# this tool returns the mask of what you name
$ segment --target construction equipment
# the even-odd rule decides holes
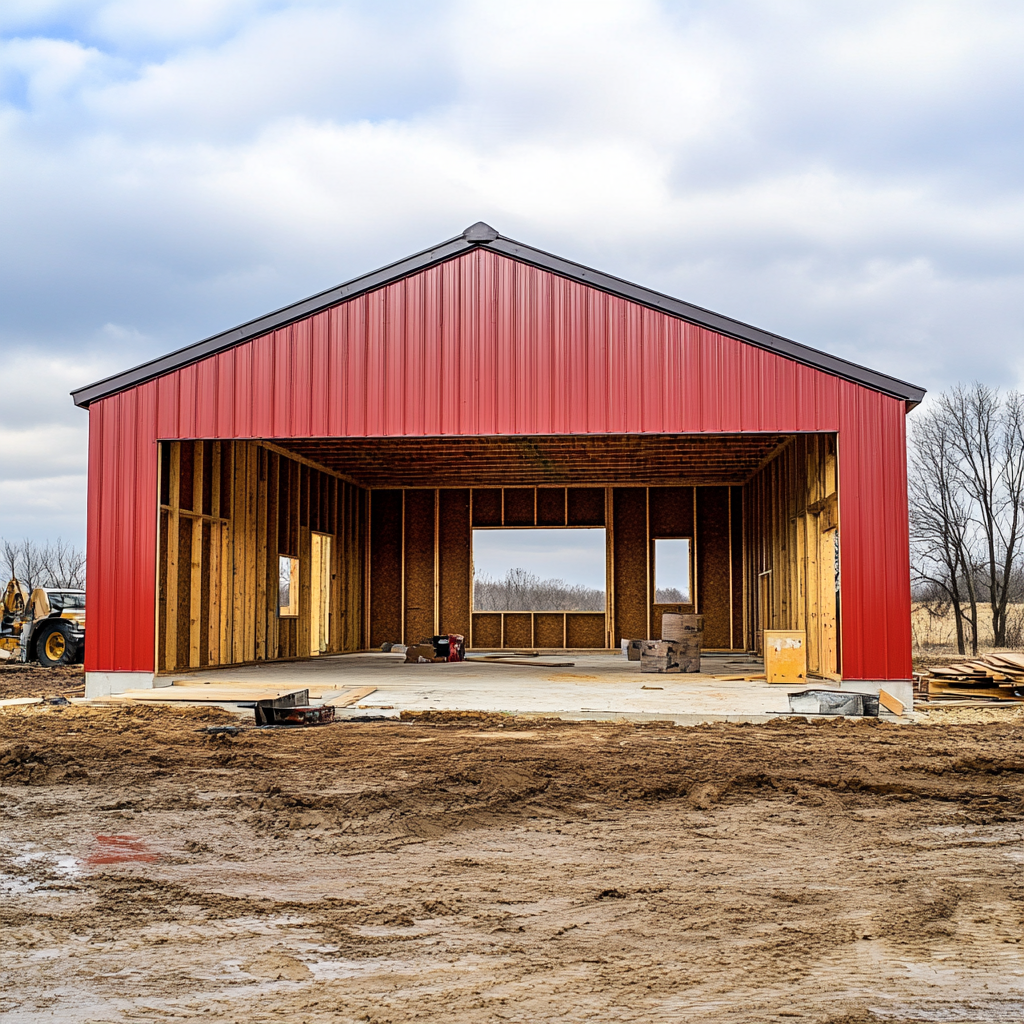
[[[85,590],[66,588],[35,588],[30,592],[17,578],[12,578],[4,591],[0,621],[0,660],[36,661],[47,668],[82,661],[85,645]]]

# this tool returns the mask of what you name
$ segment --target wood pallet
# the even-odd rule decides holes
[[[959,698],[1014,702],[1024,702],[1024,655],[1011,652],[1002,652],[965,659],[942,666],[936,666],[920,674],[922,684],[926,684],[929,699],[948,701]]]

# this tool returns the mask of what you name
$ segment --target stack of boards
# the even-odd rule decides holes
[[[180,702],[203,703],[249,703],[261,701],[273,701],[282,706],[307,706],[311,695],[306,688],[285,687],[247,682],[227,682],[205,683],[190,681],[176,681],[170,686],[131,690],[104,698],[94,698],[92,702],[114,703],[140,702],[157,704]],[[377,689],[370,686],[352,689],[325,700],[322,704],[336,707],[348,707]]]
[[[959,699],[1024,702],[1024,654],[1004,652],[984,655],[974,659],[958,661],[948,665],[932,667],[922,674],[928,685],[928,700],[946,702]]]

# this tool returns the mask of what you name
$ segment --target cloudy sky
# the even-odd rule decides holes
[[[454,235],[481,218],[504,233],[937,390],[968,378],[1014,387],[1024,372],[1022,265],[1024,254],[1024,5],[1017,1],[867,0],[466,0],[462,2],[276,0],[3,0],[0,9],[0,333],[4,372],[0,419],[0,536],[84,538],[86,414],[74,408],[66,392]]]

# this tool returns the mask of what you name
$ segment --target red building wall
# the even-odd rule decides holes
[[[90,405],[87,671],[152,671],[154,662],[157,505],[157,439],[242,438],[833,431],[839,434],[843,675],[851,679],[909,679],[911,645],[904,404],[899,400],[479,247],[458,258]]]

